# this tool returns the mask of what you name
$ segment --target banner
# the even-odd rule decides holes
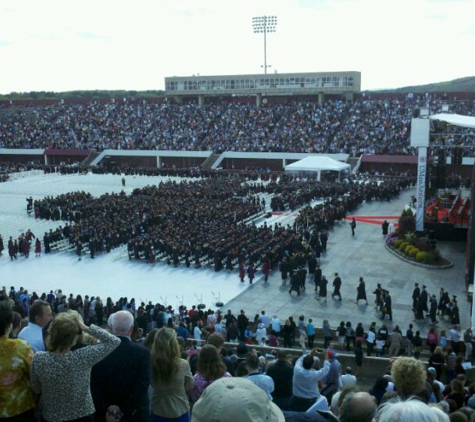
[[[427,173],[427,147],[418,147],[418,164],[417,185],[417,189],[416,196],[417,200],[416,205],[416,231],[424,231],[425,204],[426,173]]]

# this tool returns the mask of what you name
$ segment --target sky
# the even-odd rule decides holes
[[[102,90],[164,90],[164,77],[169,76],[257,74],[263,72],[264,52],[263,34],[253,34],[252,16],[278,16],[276,32],[267,36],[267,60],[271,72],[361,71],[362,75],[362,89],[392,88],[444,81],[474,75],[475,0],[184,0],[138,0],[134,2],[119,0],[1,0],[0,5],[0,93],[39,91]]]

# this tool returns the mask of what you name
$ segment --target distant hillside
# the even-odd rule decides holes
[[[158,90],[139,91],[131,90],[92,90],[90,91],[82,90],[80,91],[50,92],[44,91],[21,92],[23,93],[14,92],[3,95],[0,94],[0,100],[42,100],[59,99],[67,100],[71,99],[75,100],[82,99],[88,99],[123,98],[123,97],[132,98],[138,98],[143,99],[160,97],[164,95],[164,91]]]
[[[157,90],[139,91],[115,90],[97,90],[95,91],[80,91],[58,92],[47,92],[43,91],[33,92],[21,92],[23,93],[14,92],[4,95],[0,95],[0,100],[57,100],[61,99],[66,100],[91,99],[120,98],[124,97],[141,99],[163,97],[164,91]],[[366,92],[381,93],[415,93],[438,92],[475,92],[475,76],[470,76],[449,81],[423,85],[402,87],[393,89],[373,90]]]
[[[430,84],[425,85],[411,86],[393,89],[383,90],[377,90],[377,92],[392,93],[390,92],[407,93],[415,93],[438,92],[475,92],[475,76],[470,76],[449,81]]]

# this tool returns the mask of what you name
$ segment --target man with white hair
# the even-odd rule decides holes
[[[130,312],[125,310],[114,313],[108,320],[112,333],[119,337],[121,342],[118,348],[93,367],[91,377],[91,390],[96,410],[96,421],[104,421],[110,406],[118,406],[126,421],[149,421],[149,410],[148,387],[150,383],[150,351],[146,348],[131,341],[131,337],[134,327],[134,317]]]
[[[449,421],[449,417],[442,412],[441,410],[434,407],[430,407],[426,404],[418,399],[412,398],[408,400],[401,400],[400,398],[396,398],[385,403],[379,407],[374,420],[377,422],[393,422],[391,421],[408,422],[416,421],[421,422],[442,422]]]

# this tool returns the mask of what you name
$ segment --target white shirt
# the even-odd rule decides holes
[[[281,330],[281,322],[279,318],[272,318],[271,323],[273,332],[279,333]]]
[[[270,322],[270,318],[266,315],[265,314],[261,314],[260,319],[261,323],[263,323],[267,329],[267,326],[268,328]]]
[[[211,314],[207,316],[207,325],[215,324],[216,322],[216,316],[213,314]]]
[[[89,309],[89,315],[90,317],[94,317],[96,313],[95,312],[96,302],[95,298],[94,300],[90,302]]]
[[[394,390],[394,383],[390,381],[389,380],[388,385],[386,389],[387,392],[393,392]]]
[[[194,339],[197,340],[201,340],[201,335],[202,333],[199,327],[197,325],[194,329]]]
[[[273,379],[270,376],[258,373],[253,373],[249,375],[248,374],[247,379],[249,380],[264,391],[267,395],[268,398],[271,402],[273,399],[271,393],[273,392],[275,387]]]
[[[355,385],[357,380],[355,376],[351,374],[343,374],[345,375],[341,375],[340,378],[341,386],[342,388],[348,385]]]
[[[318,370],[312,369],[308,370],[304,368],[302,364],[304,357],[302,356],[297,361],[294,368],[293,383],[293,395],[300,398],[312,399],[321,396],[318,387],[318,381],[326,377],[326,376],[330,370],[330,362],[326,360],[322,369]]]
[[[445,385],[441,382],[435,379],[434,378],[433,384],[436,384],[437,385],[439,389],[441,394],[442,394],[445,388]]]
[[[455,329],[451,329],[449,332],[449,334],[451,341],[456,342],[460,341],[461,335],[460,331],[459,331]]]
[[[30,346],[33,352],[36,353],[40,351],[45,351],[45,346],[42,332],[42,328],[36,324],[29,322],[28,325],[21,330],[18,336],[18,338],[27,342]]]
[[[260,344],[261,344],[263,338],[267,338],[267,332],[265,328],[258,328],[256,331],[256,339],[259,345]]]

